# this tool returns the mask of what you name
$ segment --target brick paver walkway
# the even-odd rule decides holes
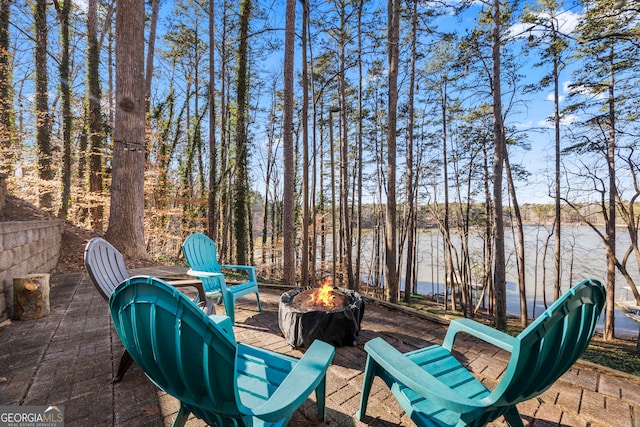
[[[151,426],[170,425],[179,406],[177,400],[159,391],[134,364],[119,384],[111,384],[122,350],[122,346],[111,324],[106,303],[82,273],[52,277],[50,316],[32,321],[15,321],[0,328],[0,405],[64,405],[66,426]],[[328,374],[326,426],[409,426],[413,425],[380,379],[374,381],[365,422],[359,422],[352,417],[358,408],[365,360],[364,343],[380,335],[404,352],[442,341],[447,327],[399,309],[368,301],[357,347],[338,347]],[[527,426],[591,426],[640,427],[640,379],[614,371],[597,369],[588,364],[578,363],[553,386],[539,397],[518,405]],[[234,331],[239,341],[299,357],[302,353],[289,347],[279,331],[277,316],[279,297],[283,290],[270,287],[260,287],[264,311],[258,312],[253,298],[238,301]],[[486,344],[466,338],[456,340],[456,346],[466,364],[489,386],[496,384],[506,366],[507,354]],[[322,425],[316,420],[315,403],[310,399],[294,415],[290,426],[307,426]],[[135,271],[163,276],[185,269],[168,268]],[[203,426],[203,422],[192,417],[186,425]],[[500,419],[490,425],[503,426],[505,421]],[[218,306],[218,312],[223,314],[223,306]]]

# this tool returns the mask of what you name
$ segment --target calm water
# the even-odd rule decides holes
[[[604,283],[606,276],[606,256],[602,240],[591,228],[584,226],[565,226],[562,230],[561,264],[562,268],[561,292],[565,292],[573,285],[586,278],[596,278]],[[533,317],[535,300],[535,317],[545,310],[543,299],[543,289],[546,290],[547,305],[553,302],[553,284],[555,237],[550,238],[546,258],[546,279],[543,287],[543,255],[545,242],[550,232],[550,227],[536,226],[525,226],[525,246],[527,295],[529,316]],[[418,252],[418,290],[420,294],[429,295],[443,293],[444,273],[444,252],[442,238],[437,229],[419,231],[417,248]],[[515,257],[513,251],[513,238],[509,233],[506,237],[507,271],[507,309],[509,314],[519,315],[519,293],[517,287],[517,270]],[[623,310],[617,309],[615,323],[616,335],[621,336],[637,336],[640,325],[624,315]],[[470,242],[472,265],[482,266],[482,237],[477,233],[471,235]],[[618,258],[625,252],[630,242],[625,229],[617,229],[617,250]],[[366,265],[370,265],[372,241],[368,240],[363,246],[363,279],[367,281]],[[624,290],[626,283],[621,275],[617,272],[616,293],[616,300],[628,298],[630,293]],[[627,267],[636,284],[640,285],[640,277],[634,257]]]

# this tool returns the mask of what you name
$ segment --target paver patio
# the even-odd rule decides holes
[[[111,379],[116,371],[122,347],[111,323],[107,305],[89,281],[86,274],[53,275],[51,282],[51,313],[44,318],[30,321],[14,321],[0,328],[0,405],[65,405],[65,426],[151,426],[170,425],[179,407],[177,400],[159,391],[134,364],[120,383],[112,384]],[[402,309],[368,300],[357,347],[338,347],[327,378],[327,426],[409,426],[413,425],[386,387],[379,379],[375,380],[364,422],[357,421],[353,416],[358,408],[365,360],[364,343],[380,335],[402,351],[408,351],[434,343],[441,344],[447,327]],[[540,397],[518,405],[526,426],[601,426],[640,427],[640,378],[579,362]],[[288,345],[279,330],[277,316],[279,297],[285,289],[261,285],[260,290],[264,311],[258,312],[254,301],[249,298],[237,301],[235,332],[238,341],[299,357],[302,353]],[[508,354],[467,337],[456,340],[456,348],[467,365],[489,386],[495,385],[505,368]],[[289,426],[323,425],[316,418],[314,401],[310,398],[295,414]],[[132,273],[164,276],[185,272],[179,266],[136,270]],[[202,421],[192,417],[186,425],[203,426]],[[506,425],[500,419],[490,425]],[[217,306],[218,313],[224,313],[223,306]]]

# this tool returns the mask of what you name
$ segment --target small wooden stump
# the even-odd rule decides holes
[[[50,314],[49,289],[50,291],[49,282],[50,274],[34,274],[21,277],[13,277],[14,303],[14,320],[34,320]]]

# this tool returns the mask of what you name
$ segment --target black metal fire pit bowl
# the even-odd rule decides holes
[[[294,299],[301,293],[317,288],[306,287],[289,291],[283,294],[280,299],[278,317],[280,329],[288,343],[295,348],[308,348],[316,338],[336,346],[355,346],[365,308],[365,302],[362,296],[353,290],[342,288],[333,288],[336,292],[344,295],[345,299],[344,304],[338,307],[330,309],[312,308],[302,306]]]

